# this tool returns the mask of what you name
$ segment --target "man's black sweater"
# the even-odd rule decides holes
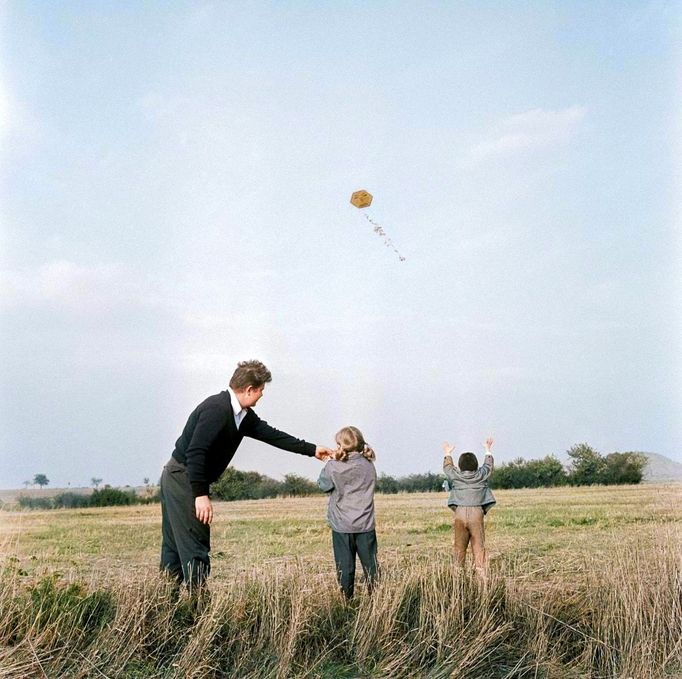
[[[249,407],[237,430],[229,391],[223,391],[206,399],[192,412],[182,433],[175,446],[173,457],[181,463],[186,465],[194,497],[209,495],[209,485],[217,480],[229,464],[244,436],[256,439],[285,450],[313,457],[316,447],[312,444],[271,427],[257,416],[253,410]]]

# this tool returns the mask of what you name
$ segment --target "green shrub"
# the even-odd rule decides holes
[[[22,509],[43,509],[66,508],[72,509],[77,508],[115,506],[124,506],[136,504],[148,504],[160,502],[160,495],[158,491],[152,495],[143,497],[137,496],[134,490],[122,490],[108,486],[95,491],[90,495],[71,492],[60,493],[50,498],[41,497],[19,496],[17,502]]]
[[[581,443],[573,446],[566,452],[571,459],[571,467],[569,477],[571,485],[588,485],[602,483],[604,470],[605,472],[606,463],[603,457],[595,450],[586,443]]]
[[[441,491],[443,484],[443,475],[430,472],[419,474],[413,474],[400,478],[398,482],[399,490],[410,493],[415,492],[426,492]]]
[[[598,452],[586,444],[577,444],[567,451],[572,460],[569,481],[574,485],[601,484],[605,485],[626,484],[636,484],[641,482],[648,459],[643,453],[631,452],[621,453],[615,452],[604,457]]]
[[[89,506],[96,507],[129,505],[137,503],[138,499],[134,491],[124,491],[106,485],[103,489],[95,490],[90,497],[90,502]]]
[[[504,489],[517,488],[524,488],[547,487],[565,485],[568,481],[567,475],[560,461],[555,456],[547,456],[542,460],[526,460],[518,458],[510,462],[496,467],[491,478],[491,487]]]
[[[31,497],[21,495],[17,500],[20,507],[26,509],[52,509],[54,506],[53,498],[37,497]]]
[[[161,499],[159,490],[158,490],[152,494],[141,497],[136,495],[136,502],[140,504],[150,504],[159,503]]]
[[[65,492],[57,495],[53,498],[53,506],[56,508],[81,508],[90,506],[91,500],[90,496],[71,492]]]
[[[377,479],[376,487],[376,491],[380,493],[395,494],[399,492],[400,488],[399,481],[395,478],[382,472]]]
[[[219,499],[228,501],[235,500],[258,499],[277,496],[280,492],[282,483],[254,471],[242,471],[228,467],[218,480],[211,486],[211,493]]]
[[[291,496],[304,496],[318,494],[322,492],[316,483],[304,477],[293,474],[286,474],[283,482],[282,482],[279,493],[280,495]]]
[[[572,460],[568,472],[555,456],[548,456],[540,460],[526,460],[518,458],[508,463],[497,466],[491,478],[491,487],[504,489],[546,487],[565,485],[624,484],[636,484],[641,482],[647,459],[644,454],[632,452],[622,453],[612,453],[604,457],[598,452],[586,444],[576,444],[566,452]]]
[[[606,464],[603,474],[603,483],[608,484],[636,484],[640,483],[643,477],[644,470],[648,462],[646,455],[636,452],[629,452],[621,453],[615,452],[606,456],[605,460]]]

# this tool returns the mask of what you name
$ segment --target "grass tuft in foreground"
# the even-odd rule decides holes
[[[383,564],[382,582],[372,596],[361,590],[355,600],[347,605],[328,576],[312,575],[303,563],[253,569],[224,582],[214,582],[210,598],[198,603],[176,595],[164,580],[153,578],[98,589],[50,577],[28,586],[8,567],[0,583],[0,677],[237,677],[241,679],[269,677],[450,677],[464,679],[489,679],[510,677],[635,677],[641,679],[670,676],[682,669],[682,584],[679,551],[671,540],[648,546],[632,544],[599,556],[584,556],[575,581],[550,584],[545,588],[516,577],[514,564],[503,561],[495,564],[485,584],[445,560],[394,560]]]

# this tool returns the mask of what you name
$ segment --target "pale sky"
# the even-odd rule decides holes
[[[1,352],[0,487],[16,487],[41,472],[56,486],[87,485],[94,475],[115,486],[157,479],[191,410],[204,398],[225,388],[238,360],[260,358],[274,374],[256,411],[270,424],[315,443],[329,445],[341,426],[356,424],[376,450],[378,470],[397,476],[440,469],[442,440],[476,451],[492,432],[498,461],[558,454],[583,441],[605,453],[641,449],[682,461],[682,349],[679,137],[682,5],[678,2],[615,2],[5,2],[0,11],[1,50],[0,87],[0,314]],[[315,478],[320,463],[246,440],[232,464],[279,478],[288,471]],[[367,214],[383,228],[407,260],[401,263],[348,199],[359,188],[375,195]]]

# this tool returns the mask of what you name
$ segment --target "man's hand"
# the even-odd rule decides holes
[[[455,450],[455,446],[448,443],[449,442],[444,442],[442,445],[445,457],[446,456],[450,456],[453,452]]]
[[[208,495],[195,497],[195,511],[197,519],[202,523],[209,525],[211,524],[213,517],[213,510],[211,501]]]
[[[317,446],[315,452],[315,457],[319,460],[325,461],[334,458],[334,452],[330,449],[325,447]]]
[[[488,437],[485,442],[484,444],[486,452],[486,453],[490,454],[491,453],[491,449],[494,442],[494,440],[492,437]]]

